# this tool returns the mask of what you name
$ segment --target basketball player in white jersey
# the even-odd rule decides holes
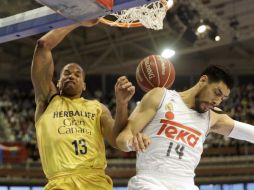
[[[217,66],[209,66],[202,74],[196,85],[186,91],[180,92],[163,88],[156,88],[147,93],[131,115],[127,126],[117,138],[117,143],[121,150],[126,151],[131,151],[130,145],[134,142],[133,146],[140,150],[137,154],[137,175],[131,178],[128,184],[128,190],[198,190],[198,188],[194,183],[195,170],[200,160],[203,149],[203,144],[208,133],[213,132],[234,138],[248,141],[254,143],[254,126],[234,120],[217,108],[216,108],[223,100],[229,96],[233,83],[233,78],[224,70]],[[139,135],[139,141],[132,139],[135,134]],[[143,135],[148,135],[148,139]],[[149,139],[151,140],[150,146]]]

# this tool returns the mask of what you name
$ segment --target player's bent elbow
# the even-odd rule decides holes
[[[121,150],[121,151],[128,152],[130,151],[127,145],[128,145],[128,142],[129,140],[123,137],[125,136],[121,134],[120,133],[116,139],[116,142],[117,148]]]
[[[50,42],[48,42],[48,41],[43,39],[39,39],[38,41],[37,39],[37,48],[42,49],[51,49],[50,46]]]

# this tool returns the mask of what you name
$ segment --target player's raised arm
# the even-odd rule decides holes
[[[102,110],[103,110],[101,118],[101,122],[103,130],[104,136],[111,146],[116,147],[116,139],[119,134],[126,125],[128,117],[128,103],[134,94],[135,92],[135,88],[129,80],[124,76],[120,77],[119,77],[117,81],[115,86],[116,104],[116,110],[115,121],[112,117],[108,109],[104,106],[102,106]]]
[[[52,49],[56,46],[63,40],[66,35],[79,26],[79,24],[75,24],[73,25],[53,30],[49,32],[43,36],[38,40],[36,45],[32,63],[31,70],[31,77],[35,93],[36,110],[35,117],[36,122],[40,116],[46,108],[47,102],[52,95],[57,93],[57,90],[55,86],[52,81],[54,69],[52,54]]]
[[[31,77],[35,93],[35,100],[37,107],[36,106],[35,120],[37,120],[43,111],[44,111],[48,101],[51,96],[57,93],[57,90],[55,86],[52,81],[54,71],[54,67],[52,55],[52,49],[56,47],[70,32],[81,25],[86,26],[92,26],[98,22],[93,20],[91,21],[86,21],[57,29],[52,30],[40,38],[37,42],[34,53],[31,68]]]
[[[54,66],[52,56],[52,49],[58,45],[64,38],[65,36],[71,32],[71,31],[79,26],[79,24],[76,24],[53,30],[49,32],[43,36],[37,41],[37,45],[36,45],[32,63],[31,72],[31,76],[35,92],[36,103],[38,101],[45,101],[48,97],[49,94],[51,90],[55,90],[56,89],[51,89],[52,85],[52,79],[54,70]]]

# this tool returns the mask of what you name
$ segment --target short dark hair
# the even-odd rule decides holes
[[[210,65],[202,72],[201,76],[206,75],[208,76],[208,79],[209,83],[215,82],[219,82],[221,81],[225,83],[229,89],[232,89],[234,85],[234,79],[232,75],[228,69],[222,66],[216,65]]]
[[[71,62],[67,64],[62,67],[60,71],[59,77],[59,79],[64,70],[65,66],[69,65],[70,64],[74,64],[78,66],[79,68],[80,66],[80,70],[81,69],[84,80],[85,80],[86,74],[84,70],[81,66],[80,64],[73,62]]]

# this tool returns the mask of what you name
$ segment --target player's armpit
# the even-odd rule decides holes
[[[230,134],[234,126],[234,120],[231,118],[226,114],[220,114],[213,112],[211,114],[211,125],[210,132],[212,132],[227,136]]]

